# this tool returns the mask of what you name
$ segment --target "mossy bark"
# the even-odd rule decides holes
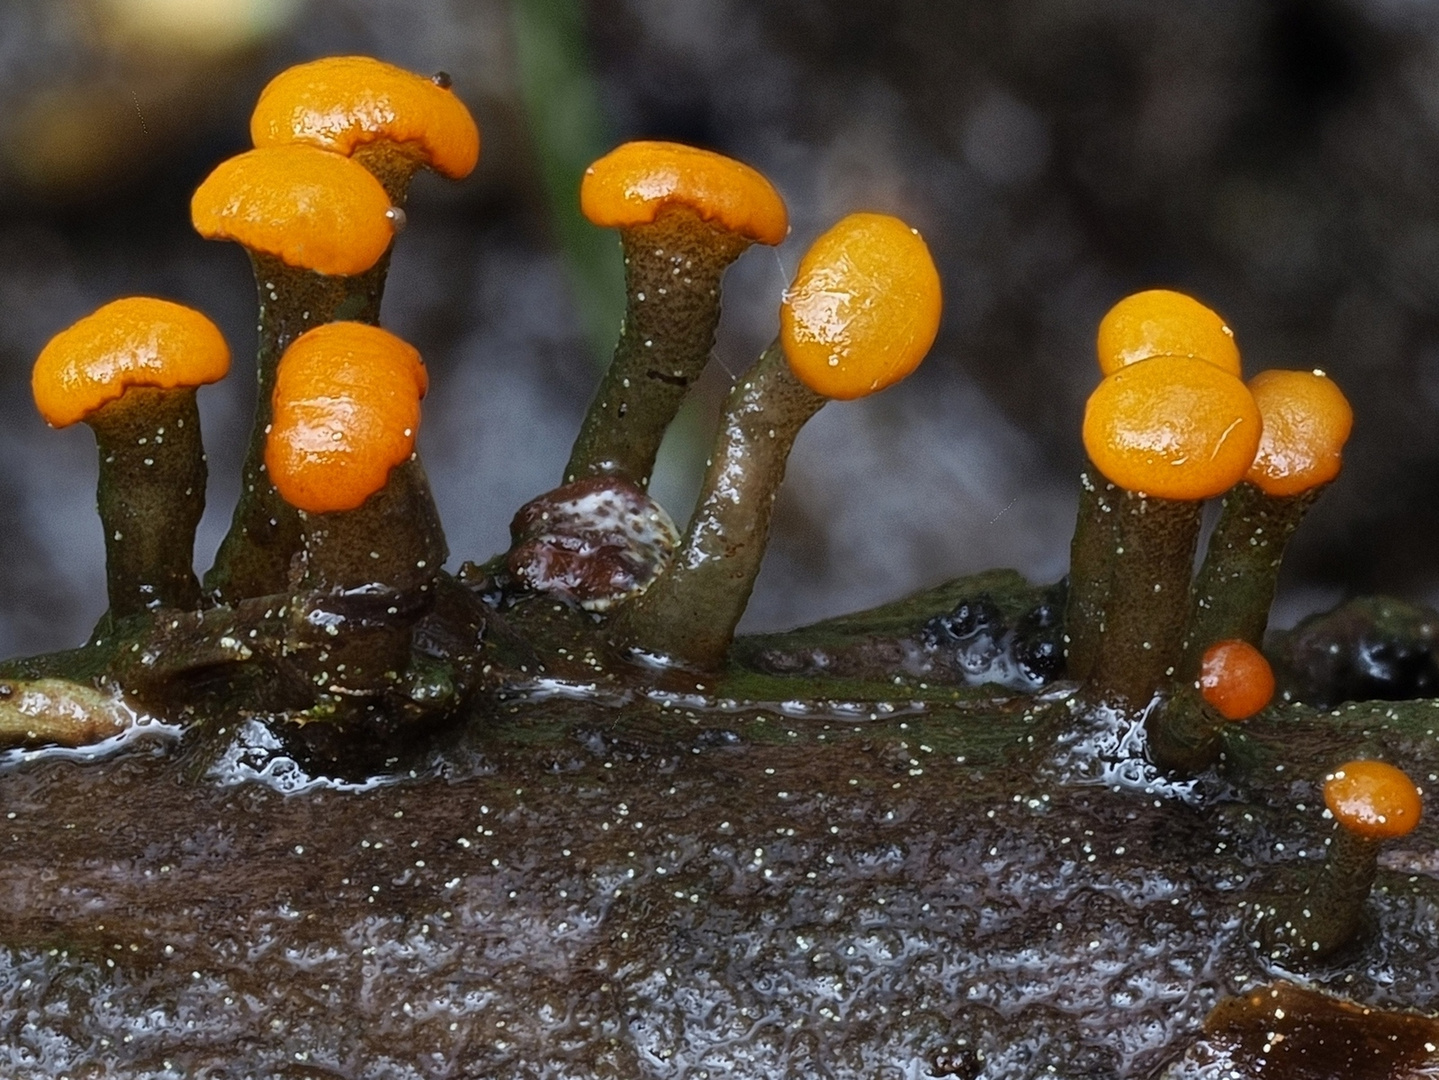
[[[586,414],[564,473],[565,483],[592,475],[619,476],[647,488],[661,441],[689,389],[702,372],[712,350],[720,314],[720,283],[724,271],[751,242],[705,221],[685,208],[664,211],[653,223],[629,227],[622,231],[627,301],[626,313],[613,359]]]
[[[1065,620],[1066,677],[1079,681],[1087,680],[1093,669],[1104,627],[1105,605],[1113,567],[1115,540],[1114,508],[1120,491],[1094,466],[1088,463],[1080,476],[1080,493],[1071,553]]]

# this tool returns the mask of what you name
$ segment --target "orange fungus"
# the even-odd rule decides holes
[[[228,347],[218,328],[205,315],[182,305],[146,296],[114,300],[55,336],[41,352],[32,372],[32,389],[38,410],[48,423],[59,428],[75,423],[135,386],[166,388],[193,387],[219,380],[227,373],[230,359]]]
[[[319,326],[296,339],[280,359],[273,398],[274,416],[266,441],[265,463],[277,491],[292,505],[307,512],[320,513],[354,509],[385,485],[391,470],[411,457],[420,416],[420,400],[427,388],[427,373],[415,348],[378,327],[352,322],[337,322]]]
[[[1325,778],[1324,796],[1327,807],[1344,828],[1364,838],[1376,840],[1406,835],[1417,825],[1421,815],[1420,791],[1403,771],[1387,763],[1370,760],[1349,761]]]
[[[479,129],[464,103],[445,84],[369,57],[344,56],[326,58],[291,67],[271,80],[260,95],[251,120],[251,135],[256,148],[302,142],[347,156],[366,143],[385,141],[450,179],[468,176],[478,161],[480,146]]]
[[[1170,499],[1197,500],[1221,494],[1241,479],[1255,457],[1262,426],[1259,410],[1247,388],[1238,378],[1205,361],[1179,357],[1158,357],[1122,368],[1104,379],[1087,402],[1083,425],[1084,444],[1092,462],[1112,482],[1128,490]]]
[[[190,204],[195,228],[205,238],[235,241],[249,249],[275,256],[287,264],[329,275],[353,275],[366,271],[380,259],[393,238],[390,200],[383,187],[364,167],[346,157],[303,144],[257,148],[222,162],[198,187]]]
[[[1263,417],[1263,433],[1257,454],[1245,478],[1271,496],[1279,497],[1299,494],[1332,480],[1340,472],[1342,451],[1352,428],[1353,416],[1351,407],[1341,390],[1320,371],[1261,371],[1248,384]]]
[[[928,249],[918,232],[897,218],[884,214],[856,213],[846,217],[818,238],[801,260],[794,280],[785,295],[780,314],[780,340],[795,377],[817,393],[840,400],[857,399],[899,381],[913,371],[927,354],[937,334],[941,310],[941,283]]]
[[[1102,373],[1108,375],[1127,365],[1159,356],[1180,356],[1205,360],[1238,378],[1241,374],[1240,355],[1231,330],[1217,313],[1185,294],[1169,290],[1155,289],[1132,294],[1115,304],[1100,322],[1097,338],[1098,361]]]
[[[581,182],[581,210],[589,221],[603,227],[625,228],[650,223],[666,208],[684,206],[705,220],[757,242],[775,246],[788,234],[787,210],[779,194],[764,176],[749,166],[714,152],[670,142],[636,141],[623,144],[589,166]]]
[[[1203,698],[1227,720],[1235,721],[1246,719],[1263,709],[1272,699],[1275,689],[1275,679],[1270,665],[1261,652],[1248,642],[1232,639],[1218,642],[1207,649],[1203,655],[1199,682]]]

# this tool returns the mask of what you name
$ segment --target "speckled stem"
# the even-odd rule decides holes
[[[725,270],[751,242],[708,223],[687,209],[675,208],[661,214],[654,222],[622,230],[627,299],[627,310],[613,359],[587,412],[564,472],[565,483],[591,475],[620,476],[646,488],[664,435],[690,387],[703,371],[711,352],[720,315],[720,281]]]
[[[1093,670],[1104,625],[1105,599],[1109,589],[1115,543],[1114,508],[1120,490],[1094,466],[1088,463],[1080,476],[1080,495],[1071,552],[1068,592],[1065,613],[1066,677],[1079,681],[1087,679]]]
[[[1197,672],[1205,650],[1216,642],[1231,639],[1243,640],[1261,649],[1270,611],[1276,592],[1279,570],[1287,543],[1323,489],[1323,485],[1291,497],[1273,497],[1248,482],[1240,482],[1224,497],[1223,508],[1192,590],[1190,624],[1182,672],[1186,677]]]
[[[1105,603],[1104,626],[1095,663],[1081,693],[1083,701],[1133,710],[1144,708],[1158,690],[1172,679],[1180,660],[1188,611],[1189,586],[1200,523],[1201,502],[1149,497],[1121,489],[1115,504],[1114,548],[1110,586]]]
[[[799,430],[827,400],[804,386],[794,377],[779,345],[774,343],[730,391],[694,515],[669,570],[617,617],[616,636],[623,643],[703,670],[720,667],[750,596],[763,557],[777,490],[783,479],[787,457]]]
[[[394,468],[386,485],[354,510],[319,514],[299,512],[304,541],[300,585],[305,595],[295,597],[297,641],[308,641],[315,684],[323,690],[353,695],[381,692],[393,686],[409,665],[412,626],[431,606],[433,585],[449,554],[428,484],[417,458]]]
[[[101,453],[97,501],[105,536],[109,620],[121,619],[157,607],[192,608],[199,604],[199,587],[193,567],[194,536],[204,505],[207,472],[194,389],[134,387],[89,417]]]
[[[230,528],[205,579],[205,592],[214,600],[230,604],[245,598],[282,593],[288,588],[290,563],[302,544],[298,512],[283,500],[270,482],[264,464],[265,437],[272,417],[272,397],[279,358],[297,336],[325,322],[347,320],[376,324],[389,263],[388,251],[370,271],[353,277],[328,276],[289,266],[273,256],[251,253],[259,295],[256,415],[243,467],[241,493]]]
[[[1323,867],[1308,887],[1297,897],[1278,903],[1263,912],[1261,940],[1275,959],[1297,959],[1323,960],[1354,940],[1363,925],[1363,909],[1375,880],[1380,841],[1359,836],[1336,824]]]
[[[1178,687],[1173,696],[1158,703],[1147,716],[1145,723],[1149,754],[1154,763],[1165,771],[1179,776],[1192,777],[1216,764],[1223,750],[1223,733],[1227,722],[1204,700],[1191,682]]]

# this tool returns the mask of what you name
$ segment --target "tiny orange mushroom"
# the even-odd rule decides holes
[[[1383,762],[1371,760],[1353,760],[1339,767],[1326,777],[1323,793],[1327,808],[1344,829],[1360,838],[1375,841],[1407,835],[1418,824],[1422,811],[1420,790],[1402,770]]]
[[[302,142],[348,157],[373,144],[383,144],[450,179],[462,179],[474,169],[480,154],[480,132],[466,105],[451,91],[447,76],[424,77],[368,56],[337,56],[296,65],[279,74],[262,90],[249,125],[256,148]]]
[[[396,226],[389,195],[370,172],[350,159],[309,145],[297,144],[253,149],[222,162],[197,188],[191,203],[193,225],[204,238],[236,241],[254,253],[272,256],[288,265],[327,275],[355,276],[373,267],[390,246]]]
[[[1342,451],[1352,430],[1353,412],[1343,392],[1322,372],[1269,370],[1252,377],[1248,385],[1263,418],[1263,432],[1256,455],[1244,478],[1268,495],[1278,497],[1300,494],[1333,480],[1342,466]]]
[[[1115,304],[1100,322],[1096,343],[1099,365],[1103,375],[1109,375],[1130,364],[1160,356],[1179,356],[1204,360],[1237,377],[1241,374],[1240,356],[1232,331],[1217,313],[1185,294],[1166,289],[1152,289],[1132,294]]]
[[[1094,465],[1110,480],[1126,490],[1169,499],[1198,500],[1221,494],[1240,480],[1253,461],[1262,433],[1261,415],[1250,392],[1238,378],[1209,363],[1186,357],[1163,356],[1122,368],[1104,379],[1088,400],[1083,423],[1084,444]]]
[[[1268,705],[1274,694],[1276,684],[1272,668],[1261,652],[1248,642],[1240,640],[1226,640],[1211,645],[1203,654],[1199,680],[1201,695],[1224,719],[1231,721],[1247,719]]]
[[[391,333],[367,324],[339,322],[322,325],[297,338],[280,360],[273,400],[274,415],[266,445],[265,463],[277,491],[294,507],[312,514],[355,509],[385,485],[392,469],[411,458],[420,416],[420,400],[427,388],[427,374],[417,350]]]
[[[593,224],[619,229],[624,259],[627,307],[613,359],[587,411],[563,474],[567,483],[589,476],[618,476],[646,488],[661,441],[689,389],[702,372],[712,351],[720,312],[720,284],[725,271],[752,243],[779,244],[789,229],[786,205],[771,183],[752,167],[717,153],[670,142],[638,141],[623,144],[588,167],[580,186],[580,209]]]
[[[846,217],[817,239],[803,257],[780,310],[780,338],[794,375],[814,392],[833,399],[848,400],[861,397],[899,381],[912,372],[928,352],[938,332],[942,303],[940,279],[927,247],[918,232],[894,216],[858,212]]]
[[[172,302],[144,296],[112,301],[55,336],[42,350],[31,375],[36,406],[51,426],[62,427],[84,420],[92,427],[101,454],[97,498],[105,536],[110,618],[122,618],[157,606],[188,607],[198,603],[199,591],[192,564],[195,529],[203,512],[206,467],[195,400],[196,387],[221,379],[228,372],[230,352],[218,328],[200,312]]]
[[[707,222],[752,241],[774,246],[784,240],[789,229],[786,205],[771,183],[756,170],[725,155],[677,143],[657,141],[633,141],[621,145],[588,167],[580,185],[581,210],[587,219],[598,226],[625,229],[654,222],[667,209],[685,208]]]

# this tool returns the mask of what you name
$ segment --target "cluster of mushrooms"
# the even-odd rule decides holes
[[[695,511],[683,533],[646,491],[661,440],[713,349],[723,273],[752,243],[779,244],[789,232],[785,204],[755,170],[717,154],[666,142],[629,142],[590,166],[579,194],[586,217],[621,234],[628,306],[613,360],[585,417],[559,486],[519,509],[510,550],[485,566],[445,572],[448,549],[415,443],[428,376],[418,351],[378,325],[388,260],[412,176],[421,166],[459,180],[478,162],[479,130],[443,75],[424,78],[371,59],[342,56],[286,70],[263,90],[250,124],[255,148],[219,165],[193,195],[192,220],[202,236],[241,243],[252,258],[259,294],[258,407],[233,524],[203,580],[193,572],[193,546],[207,476],[194,393],[227,373],[230,352],[216,327],[199,312],[153,298],[117,299],[53,338],[34,365],[34,400],[52,426],[88,422],[100,448],[99,510],[105,532],[109,609],[83,650],[12,664],[0,688],[0,734],[12,742],[92,743],[130,723],[126,701],[163,705],[221,671],[255,712],[302,729],[393,731],[460,715],[495,678],[490,643],[505,611],[535,596],[567,607],[616,662],[707,674],[722,669],[757,575],[786,458],[801,427],[828,400],[862,398],[903,378],[919,365],[938,332],[940,280],[922,238],[896,217],[857,212],[814,242],[782,300],[779,337],[730,390]],[[1233,334],[1217,314],[1182,294],[1154,289],[1120,301],[1098,329],[1101,381],[1085,411],[1085,469],[1065,609],[1065,676],[1078,687],[1062,704],[1078,718],[1108,709],[1142,721],[1155,765],[1191,777],[1222,761],[1227,727],[1262,710],[1275,690],[1261,647],[1283,548],[1320,491],[1336,476],[1352,419],[1345,397],[1322,372],[1267,371],[1243,383]],[[1337,766],[1324,791],[1338,829],[1323,871],[1297,900],[1256,911],[1256,932],[1278,954],[1325,956],[1354,937],[1381,839],[1411,830],[1420,815],[1418,791],[1398,768],[1367,760]],[[1204,501],[1224,498],[1199,574],[1193,572]]]

